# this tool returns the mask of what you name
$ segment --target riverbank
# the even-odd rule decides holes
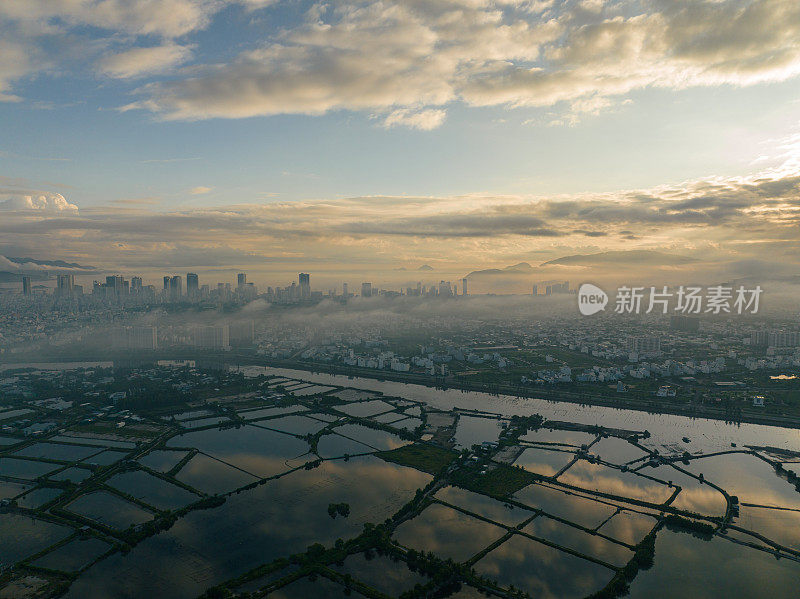
[[[549,389],[542,387],[524,388],[508,385],[494,385],[476,384],[458,380],[453,377],[432,377],[420,374],[391,372],[362,368],[345,368],[335,365],[323,366],[295,360],[262,360],[261,365],[277,368],[285,368],[323,374],[367,378],[380,381],[388,381],[420,385],[437,389],[449,389],[515,397],[523,399],[536,399],[587,406],[595,406],[631,410],[653,414],[667,414],[692,418],[702,418],[716,420],[734,424],[741,423],[757,424],[785,428],[800,429],[800,418],[789,416],[745,412],[733,419],[722,410],[707,406],[689,406],[661,401],[644,402],[640,400],[631,400],[623,397],[611,399],[582,393],[578,394],[560,389]]]
[[[644,400],[627,398],[621,394],[613,399],[583,392],[577,393],[562,388],[526,387],[511,385],[472,383],[452,376],[438,377],[414,373],[402,373],[336,365],[323,365],[294,360],[276,360],[249,353],[232,352],[159,351],[119,355],[98,355],[90,354],[79,356],[17,356],[19,367],[33,366],[50,367],[62,362],[79,363],[92,363],[113,360],[115,365],[130,367],[155,363],[160,360],[193,360],[199,367],[254,366],[294,369],[307,372],[420,385],[428,388],[482,393],[497,396],[507,396],[519,398],[630,410],[650,414],[662,414],[714,420],[732,424],[746,423],[793,429],[800,429],[800,417],[785,415],[758,413],[748,408],[733,418],[723,410],[706,405],[701,406],[671,403],[665,399]],[[6,370],[14,368],[14,363],[7,360],[1,361]]]

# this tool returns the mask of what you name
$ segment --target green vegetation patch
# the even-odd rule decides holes
[[[670,529],[674,531],[683,531],[693,533],[703,538],[711,538],[714,534],[716,530],[714,526],[708,523],[701,522],[673,514],[669,514],[664,519],[664,524]]]
[[[495,468],[482,474],[476,471],[469,471],[461,474],[453,481],[460,487],[483,494],[498,497],[508,497],[537,479],[530,473],[523,469],[504,464],[500,464]]]
[[[449,465],[459,455],[456,451],[431,445],[417,444],[412,444],[394,450],[379,452],[375,454],[384,460],[411,467],[435,475]]]

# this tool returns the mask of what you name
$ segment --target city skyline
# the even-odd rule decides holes
[[[25,296],[41,295],[51,291],[55,298],[75,299],[90,295],[102,300],[121,300],[125,298],[139,299],[145,302],[169,302],[236,299],[244,303],[250,302],[258,297],[280,303],[315,303],[324,298],[350,298],[356,295],[349,293],[347,281],[321,291],[312,288],[310,273],[298,273],[296,282],[292,282],[284,287],[269,285],[259,287],[252,281],[247,281],[247,273],[237,273],[235,286],[230,282],[202,282],[198,274],[190,272],[184,274],[167,274],[160,277],[161,287],[158,279],[153,279],[153,283],[136,274],[127,279],[122,274],[106,275],[105,280],[93,278],[90,287],[76,283],[75,274],[56,274],[55,279],[39,280],[35,286],[30,275],[23,275],[16,291]],[[454,282],[442,280],[432,283],[419,281],[407,287],[385,289],[370,282],[361,282],[361,297],[369,297],[386,294],[451,297],[468,295],[466,278]],[[568,293],[569,282],[564,281],[552,286],[552,293]],[[541,285],[543,295],[551,295],[551,285]],[[533,295],[537,295],[537,285],[533,284]],[[42,283],[55,281],[54,287]],[[85,275],[82,280],[88,283],[90,277]],[[184,293],[184,279],[187,285]]]
[[[800,565],[800,0],[0,0],[0,599],[442,598],[591,599],[710,597],[796,599]]]
[[[0,145],[0,255],[76,261],[109,271],[172,269],[207,272],[213,269],[376,273],[425,264],[453,274],[607,251],[658,250],[699,260],[686,276],[722,272],[724,277],[791,276],[797,269],[798,121],[800,6],[785,0],[668,3],[661,1],[488,2],[339,2],[323,6],[303,2],[150,0],[146,1],[6,2],[0,9],[0,118],[4,124],[4,143]]]

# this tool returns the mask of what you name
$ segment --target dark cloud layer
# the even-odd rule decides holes
[[[107,264],[200,265],[291,263],[306,261],[346,264],[377,262],[427,261],[443,255],[458,256],[450,261],[478,264],[535,251],[572,253],[592,238],[602,242],[602,249],[658,247],[707,254],[711,246],[734,259],[767,259],[778,248],[795,263],[800,237],[800,176],[689,182],[685,185],[616,193],[550,198],[468,196],[445,198],[364,197],[330,201],[281,202],[176,211],[159,211],[147,205],[124,209],[110,208],[53,211],[5,203],[0,222],[1,250],[8,254],[52,252]]]

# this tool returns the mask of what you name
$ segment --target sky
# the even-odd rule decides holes
[[[800,4],[794,0],[406,0],[309,2],[294,0],[3,0],[0,4],[0,256],[69,261],[127,274],[193,271],[211,274],[246,269],[265,279],[303,270],[340,280],[346,272],[409,281],[420,264],[432,265],[429,278],[529,262],[542,277],[585,276],[574,266],[538,266],[563,256],[615,252],[606,269],[691,275],[797,277],[800,239]],[[618,252],[643,250],[687,258],[685,263],[657,256],[620,263]]]

